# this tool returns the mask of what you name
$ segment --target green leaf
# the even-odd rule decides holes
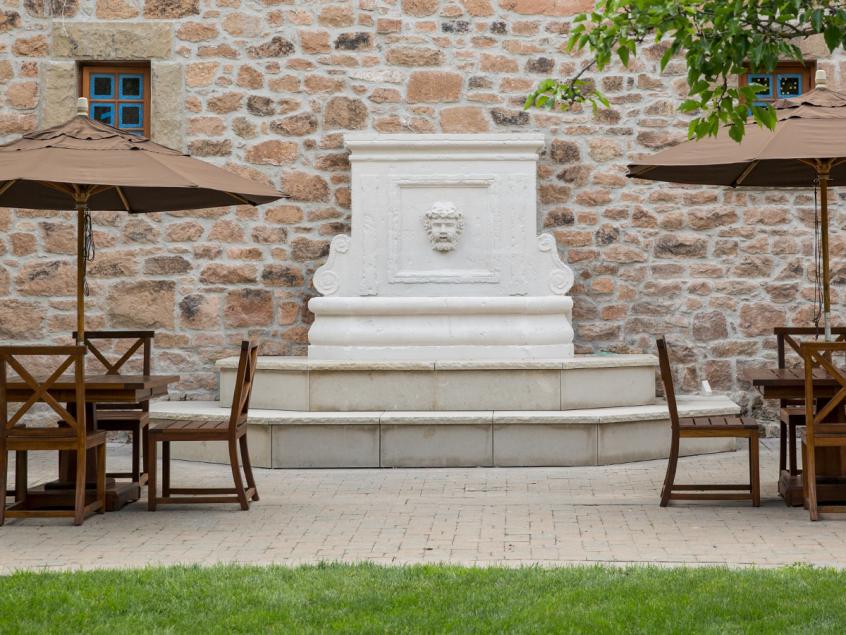
[[[824,39],[830,51],[834,51],[840,44],[843,37],[841,29],[831,22],[826,28],[823,33]]]
[[[729,130],[729,134],[730,138],[739,143],[742,139],[744,135],[745,130],[743,125],[735,123],[730,126]]]
[[[671,60],[675,53],[671,47],[665,51],[660,60],[660,68],[663,72]]]
[[[813,28],[818,33],[823,31],[823,24],[824,12],[822,8],[818,8],[813,10],[810,17]]]
[[[699,109],[701,104],[698,100],[692,99],[687,99],[679,106],[679,110],[684,113],[687,113],[695,111]]]

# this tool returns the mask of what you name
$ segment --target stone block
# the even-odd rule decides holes
[[[528,370],[524,369],[482,370],[440,370],[436,371],[436,409],[444,410],[557,410],[561,401],[561,393],[560,370]]]
[[[491,413],[424,413],[393,413],[383,415],[381,426],[381,467],[472,467],[493,465],[493,432],[491,422]]]
[[[565,369],[562,374],[561,401],[560,408],[564,410],[573,409],[647,405],[655,402],[655,375],[653,366],[635,366],[633,367]]]
[[[397,370],[399,371],[311,371],[309,379],[309,403],[311,411],[330,411],[397,410],[433,410],[435,406],[435,380],[434,373],[426,371]]]
[[[77,81],[77,67],[74,61],[58,62],[51,61],[42,63],[41,83],[42,87],[41,127],[50,127],[64,122],[73,117],[76,111]]]
[[[380,441],[378,417],[374,415],[372,423],[335,425],[331,424],[285,425],[273,426],[272,446],[273,468],[374,468],[379,467],[379,453]]]
[[[671,429],[669,420],[646,420],[603,424],[598,427],[598,463],[603,465],[645,460],[668,458],[671,439]],[[736,450],[736,440],[730,439],[704,439],[698,440],[683,439],[680,448],[680,454],[687,455]]]
[[[184,133],[183,129],[184,115],[183,72],[182,65],[178,63],[152,61],[151,66],[151,136],[152,140],[165,146],[184,151]]]
[[[190,442],[171,442],[171,458],[180,460],[227,464],[229,463],[228,446],[227,442],[213,441],[194,441]],[[252,467],[265,468],[273,467],[271,460],[271,427],[263,424],[249,424],[247,434]],[[174,471],[173,482],[174,487],[180,487],[178,468]],[[161,445],[158,452],[161,456]],[[220,487],[226,487],[225,483]]]
[[[251,408],[258,409],[307,411],[309,407],[308,375],[306,371],[274,371],[258,369],[255,375],[251,400]],[[234,390],[236,368],[220,368],[220,402],[223,407],[231,407]]]
[[[580,466],[595,465],[597,460],[597,426],[593,424],[578,425],[565,423],[559,424],[521,424],[495,423],[493,428],[495,441],[494,446],[494,465],[503,467],[510,466],[535,467],[550,466]]]
[[[140,60],[165,59],[171,57],[172,39],[172,26],[168,23],[73,22],[62,21],[53,25],[51,55],[55,59]]]

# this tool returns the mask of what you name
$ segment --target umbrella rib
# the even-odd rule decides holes
[[[638,178],[652,171],[658,167],[660,167],[656,165],[650,165],[646,166],[638,166],[641,168],[634,172],[631,172],[629,176],[636,178]]]
[[[72,188],[63,183],[44,181],[36,181],[43,186],[60,192],[64,194],[70,195],[71,197],[75,197],[76,193]]]
[[[240,202],[242,204],[254,206],[250,201],[243,197],[234,193],[226,191],[225,194],[226,194],[235,200]]]
[[[127,199],[121,187],[116,185],[115,188],[127,212],[131,212],[131,210]]]
[[[18,179],[13,179],[6,182],[1,186],[0,187],[0,195],[4,194],[10,187],[16,183]]]
[[[741,185],[743,182],[756,167],[760,161],[756,160],[750,163],[743,171],[735,181],[733,185],[736,186]]]

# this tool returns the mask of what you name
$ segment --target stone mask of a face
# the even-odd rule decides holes
[[[458,240],[463,230],[463,215],[457,211],[454,205],[448,202],[436,202],[424,216],[424,225],[431,243],[433,250],[441,252],[452,251],[457,245]]]

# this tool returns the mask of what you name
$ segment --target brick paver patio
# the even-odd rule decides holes
[[[763,506],[757,510],[747,504],[721,503],[679,504],[663,510],[657,504],[666,461],[653,461],[608,467],[568,468],[337,470],[257,470],[257,480],[262,499],[249,513],[240,512],[234,505],[173,507],[149,514],[141,501],[121,511],[90,519],[80,529],[63,520],[10,520],[0,531],[0,573],[20,568],[82,568],[139,566],[154,564],[235,562],[295,564],[329,560],[388,563],[443,562],[466,564],[508,564],[623,563],[773,565],[797,563],[846,566],[842,539],[844,524],[837,516],[812,525],[805,509],[785,507],[776,494],[777,446],[769,439],[762,453]],[[678,483],[695,474],[699,483],[707,478],[743,480],[747,464],[745,451],[681,459]],[[176,461],[174,483],[226,482],[229,467]],[[32,476],[51,477],[53,457],[37,457]],[[129,459],[124,449],[110,448],[113,465]]]

